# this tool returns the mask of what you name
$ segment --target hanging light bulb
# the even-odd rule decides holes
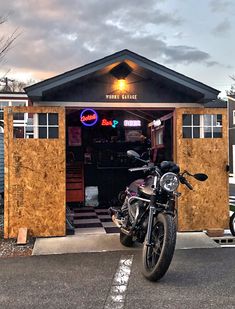
[[[124,91],[126,88],[126,83],[125,79],[119,79],[118,82],[118,88],[120,91]]]

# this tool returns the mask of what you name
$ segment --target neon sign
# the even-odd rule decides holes
[[[161,124],[161,120],[159,119],[155,120],[153,120],[153,126],[156,127],[160,126]]]
[[[127,127],[140,127],[141,125],[141,121],[139,120],[124,120],[124,126]]]
[[[88,108],[82,111],[80,115],[80,119],[81,123],[85,126],[92,126],[96,124],[98,120],[98,115],[96,111],[92,109]]]
[[[101,126],[113,126],[111,127],[116,128],[117,124],[118,126],[119,121],[117,120],[112,120],[102,119],[101,124]]]

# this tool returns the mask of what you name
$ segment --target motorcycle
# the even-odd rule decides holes
[[[234,205],[230,205],[230,211],[233,212],[233,213],[230,218],[229,223],[230,230],[232,235],[235,236],[235,207]]]
[[[127,156],[143,162],[145,166],[128,169],[130,172],[143,171],[149,173],[145,179],[139,179],[130,184],[130,186],[126,188],[125,195],[121,194],[124,201],[120,209],[110,208],[110,212],[114,223],[120,228],[120,241],[124,246],[131,247],[135,241],[143,243],[142,266],[142,272],[145,277],[151,281],[155,281],[159,280],[164,276],[168,269],[172,260],[175,248],[177,227],[177,211],[175,207],[175,200],[181,195],[177,190],[179,183],[185,184],[191,191],[193,188],[185,176],[190,176],[200,181],[205,181],[208,177],[207,175],[200,173],[192,175],[187,171],[180,173],[180,167],[171,161],[164,161],[159,164],[155,165],[148,160],[141,159],[138,153],[132,150],[127,150]]]

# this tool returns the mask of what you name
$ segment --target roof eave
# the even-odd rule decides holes
[[[38,83],[25,88],[25,90],[29,97],[42,97],[43,92],[69,82],[75,79],[78,79],[99,70],[108,65],[126,60],[132,61],[148,70],[172,80],[177,83],[182,84],[187,87],[191,88],[199,92],[204,94],[205,99],[211,99],[217,97],[220,91],[184,75],[174,71],[166,67],[144,57],[132,52],[128,50],[123,50],[116,53],[90,63],[83,66],[48,79]]]

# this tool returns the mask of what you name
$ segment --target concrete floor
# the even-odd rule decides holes
[[[60,254],[71,253],[94,252],[119,251],[122,250],[130,250],[129,248],[122,246],[119,240],[119,235],[117,234],[107,235],[97,234],[95,235],[76,235],[63,237],[43,238],[38,238],[35,243],[33,251],[33,255],[41,255]],[[192,232],[190,233],[177,233],[177,238],[176,249],[208,248],[217,248],[221,247],[217,244],[203,232]],[[137,244],[131,249],[133,250],[137,250],[141,248],[141,244]]]

